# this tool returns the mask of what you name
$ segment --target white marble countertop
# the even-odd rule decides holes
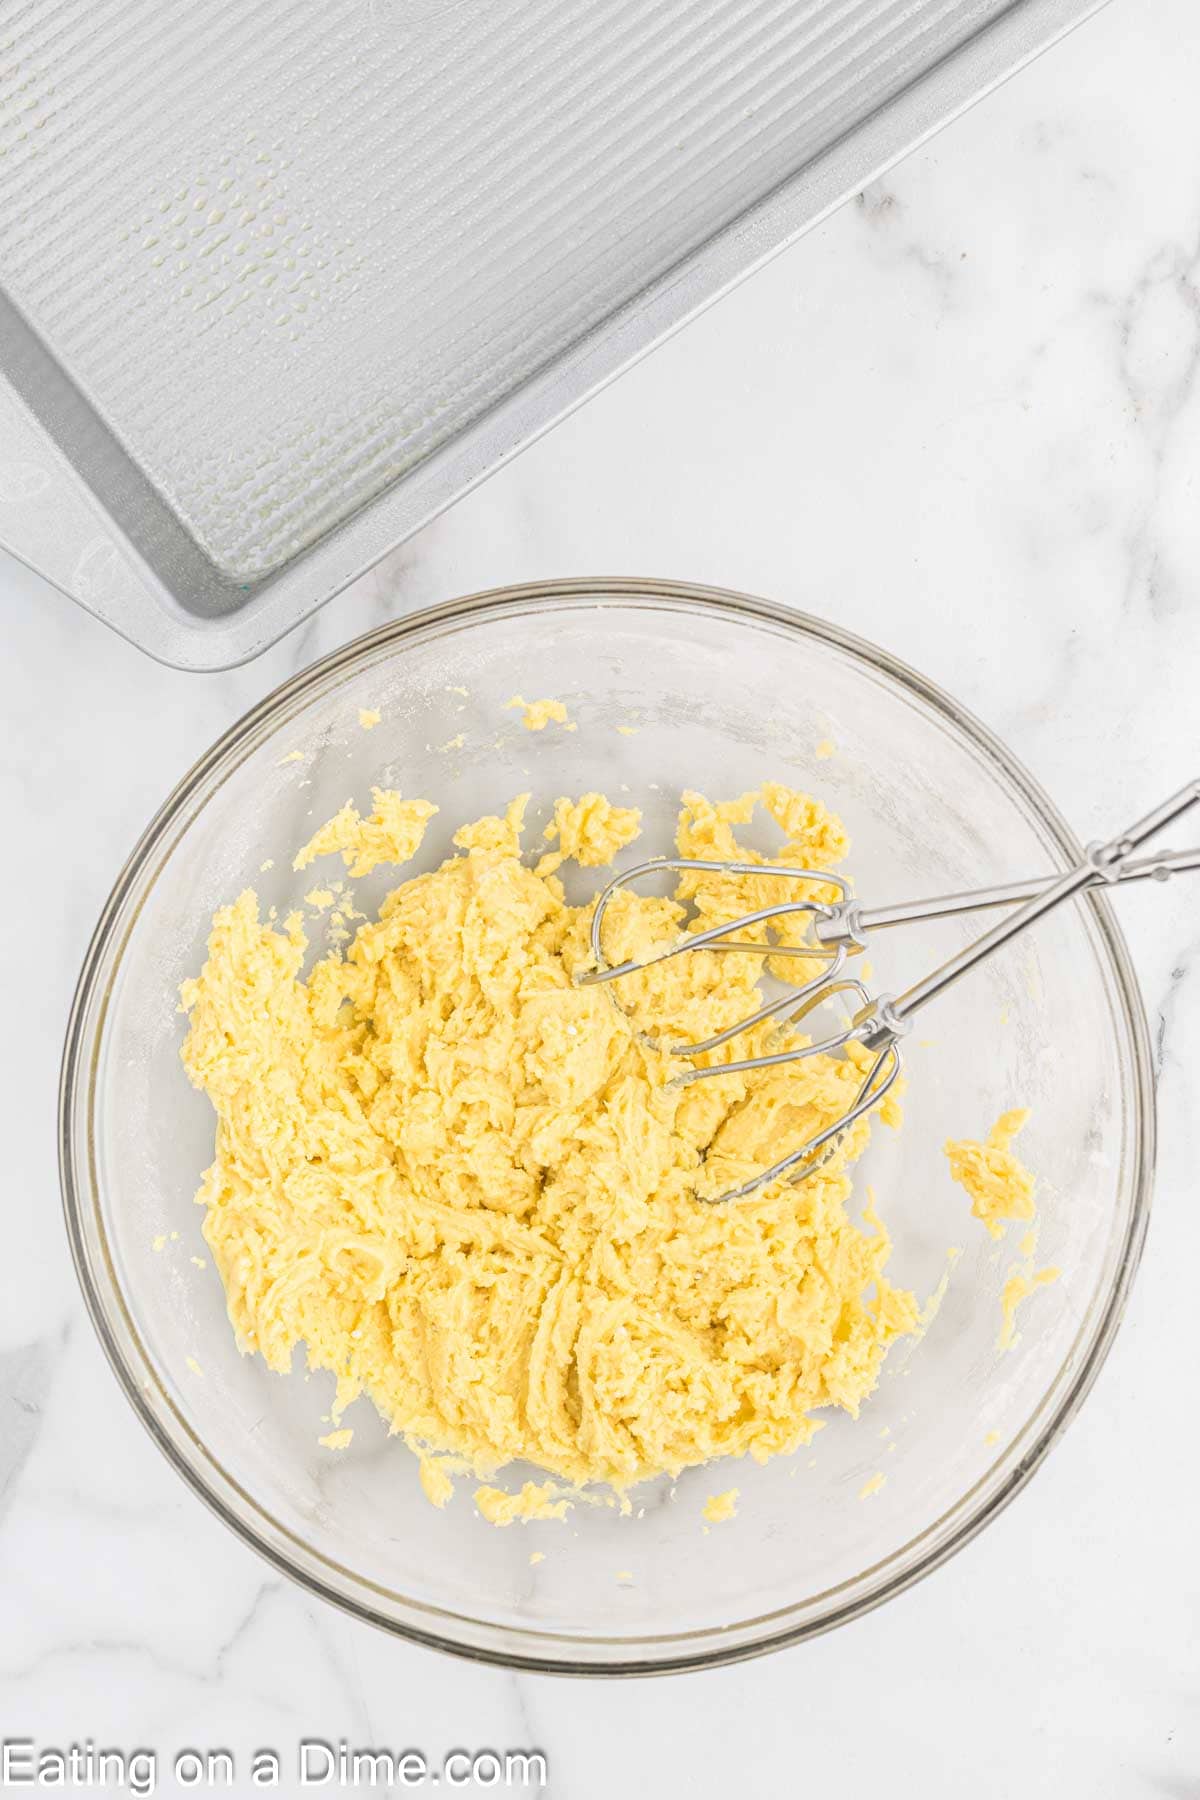
[[[201,678],[158,668],[21,568],[0,565],[6,1001],[4,1255],[0,1260],[0,1736],[155,1745],[165,1793],[173,1751],[193,1743],[247,1752],[308,1737],[416,1745],[435,1759],[454,1745],[541,1747],[554,1800],[778,1793],[1172,1800],[1200,1794],[1200,1572],[1195,1529],[1200,1440],[1185,1392],[1196,1366],[1197,1143],[1200,1129],[1200,912],[1194,887],[1131,895],[1123,914],[1143,982],[1159,1060],[1162,1149],[1149,1249],[1117,1346],[1082,1414],[1023,1496],[948,1566],[884,1609],[812,1645],[722,1672],[623,1685],[528,1677],[470,1666],[386,1639],[281,1581],[217,1523],[172,1473],[125,1406],[85,1319],[60,1221],[53,1118],[61,1033],[85,939],[115,873],[147,817],[193,758],[252,701],[319,654],[394,613],[483,586],[561,574],[660,574],[741,587],[809,608],[883,643],[945,686],[995,727],[1087,834],[1199,771],[1200,666],[1200,30],[1192,0],[1119,1],[636,368],[259,662]]]

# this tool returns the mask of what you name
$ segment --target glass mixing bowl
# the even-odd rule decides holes
[[[729,797],[771,776],[819,792],[848,823],[858,893],[882,902],[1057,870],[1078,859],[1079,845],[1032,779],[988,732],[930,684],[880,651],[812,618],[737,594],[645,581],[569,581],[466,598],[367,635],[281,687],[226,734],[162,806],[116,883],[86,959],[68,1032],[61,1097],[61,1150],[68,1228],[88,1308],[131,1403],[167,1457],[228,1524],[279,1568],[360,1617],[415,1640],[510,1665],[594,1674],[708,1666],[802,1639],[878,1604],[942,1562],[1014,1496],[1081,1402],[1114,1335],[1144,1236],[1152,1165],[1152,1087],[1145,1021],[1125,949],[1105,901],[1094,896],[1051,917],[931,1008],[908,1042],[904,1130],[877,1129],[855,1185],[860,1200],[870,1183],[896,1242],[889,1274],[927,1298],[949,1268],[949,1285],[923,1336],[897,1344],[859,1420],[833,1415],[810,1448],[764,1465],[725,1462],[638,1490],[633,1517],[578,1506],[568,1522],[494,1528],[476,1515],[467,1480],[443,1513],[423,1498],[414,1459],[363,1399],[350,1412],[354,1444],[339,1455],[317,1446],[333,1391],[328,1376],[274,1375],[235,1348],[215,1270],[190,1261],[203,1248],[194,1191],[213,1150],[213,1112],[181,1072],[177,985],[201,965],[211,912],[249,884],[284,912],[321,873],[290,874],[293,850],[347,799],[384,784],[440,804],[416,866],[441,860],[455,828],[530,788],[543,812],[556,795],[600,788],[642,807],[645,831],[630,860],[668,849],[681,788]],[[946,1172],[945,1138],[982,1135],[1005,1107],[1032,1107],[1020,1151],[1041,1179],[1040,1263],[1060,1265],[1062,1278],[1027,1301],[1014,1349],[999,1353],[1000,1291],[1017,1245],[993,1243]],[[902,986],[979,930],[969,918],[884,934],[872,948],[876,987]],[[516,694],[563,699],[579,729],[529,732],[506,702]],[[705,1497],[737,1485],[737,1518],[705,1531]],[[368,912],[390,883],[386,870],[354,886]],[[360,707],[383,715],[375,730],[360,728]],[[597,886],[582,870],[572,899]]]

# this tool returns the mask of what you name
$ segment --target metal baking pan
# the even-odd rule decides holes
[[[0,542],[158,659],[195,670],[229,666],[261,651],[636,357],[1099,6],[1104,0],[211,0],[0,0]]]

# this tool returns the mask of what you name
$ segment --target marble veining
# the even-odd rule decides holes
[[[1,565],[5,995],[21,1048],[7,1057],[5,1239],[0,1281],[0,1735],[179,1747],[290,1748],[303,1736],[424,1748],[536,1745],[549,1759],[548,1800],[607,1800],[614,1795],[920,1794],[924,1800],[1180,1800],[1200,1792],[1200,1578],[1194,1524],[1200,1445],[1179,1394],[1195,1359],[1196,1134],[1200,1129],[1200,936],[1195,885],[1122,895],[1122,917],[1143,983],[1159,1078],[1161,1147],[1150,1245],[1120,1339],[1088,1404],[1027,1492],[945,1570],[848,1630],[751,1666],[648,1684],[558,1682],[455,1662],[386,1639],[305,1595],[243,1548],[176,1479],[129,1413],[84,1316],[62,1230],[55,1166],[54,1100],[62,1030],[87,936],[119,865],[151,812],[197,754],[246,707],[316,656],[400,611],[501,582],[564,574],[661,574],[744,587],[833,617],[927,671],[1002,734],[1086,834],[1104,831],[1200,768],[1200,34],[1190,0],[1114,1],[1100,15],[699,319],[256,663],[217,676],[183,676],[152,664],[21,568]],[[49,982],[23,952],[35,916],[49,950]]]

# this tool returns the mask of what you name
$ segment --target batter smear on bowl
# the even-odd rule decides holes
[[[638,815],[592,794],[559,804],[534,869],[520,859],[526,797],[457,833],[461,854],[397,887],[347,946],[302,973],[307,944],[300,915],[273,925],[249,890],[214,916],[205,968],[181,990],[190,1023],[182,1060],[217,1112],[216,1154],[197,1195],[239,1346],[284,1373],[303,1344],[309,1367],[336,1376],[333,1424],[362,1393],[424,1459],[446,1454],[482,1477],[521,1459],[574,1488],[600,1482],[620,1494],[634,1482],[729,1455],[766,1459],[810,1441],[824,1407],[855,1414],[876,1383],[889,1343],[918,1324],[917,1301],[886,1278],[890,1239],[872,1203],[853,1209],[851,1173],[874,1124],[861,1119],[829,1162],[798,1186],[777,1182],[736,1206],[708,1207],[697,1195],[737,1185],[846,1109],[860,1079],[860,1050],[672,1088],[680,1064],[644,1040],[643,1026],[664,1042],[704,1040],[754,1009],[762,959],[705,952],[678,958],[625,983],[620,1000],[572,979],[587,966],[590,905],[568,906],[555,870],[566,856],[598,868],[637,835]],[[816,800],[773,783],[723,805],[686,793],[676,832],[680,855],[766,861],[737,843],[733,829],[762,805],[786,838],[775,861],[831,870],[848,849],[842,825]],[[676,898],[622,893],[607,918],[614,956],[635,957],[674,941],[693,907],[706,925],[746,911],[747,883],[691,875]],[[432,808],[378,790],[369,821],[343,813],[303,851],[368,862],[385,836],[412,856]],[[729,1062],[762,1050],[773,1028],[769,1019],[751,1033],[697,1060]],[[892,1098],[873,1119],[898,1123]]]

